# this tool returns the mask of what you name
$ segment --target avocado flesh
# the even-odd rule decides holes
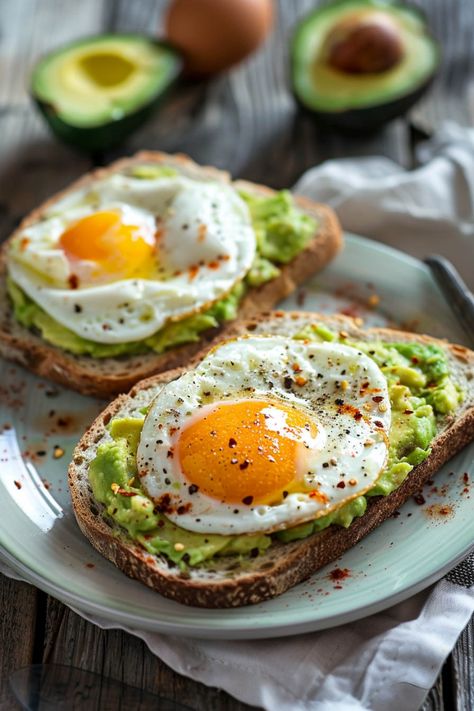
[[[439,421],[457,408],[464,398],[451,379],[449,366],[443,351],[437,345],[414,343],[348,342],[342,339],[344,343],[364,352],[376,362],[386,377],[392,409],[392,423],[389,436],[389,456],[387,465],[372,489],[319,518],[272,534],[258,533],[229,536],[217,534],[202,534],[184,530],[155,509],[155,505],[142,488],[137,474],[136,455],[145,416],[112,418],[108,430],[111,437],[99,446],[96,457],[89,466],[89,479],[95,499],[104,506],[103,514],[112,519],[151,554],[164,554],[174,563],[182,567],[198,565],[207,561],[214,563],[216,557],[238,555],[241,565],[247,559],[265,551],[275,540],[285,543],[305,538],[332,525],[349,527],[354,519],[365,514],[368,498],[375,496],[387,496],[401,485],[412,469],[429,455],[431,442],[436,435]],[[308,341],[341,341],[340,336],[322,324],[311,324],[291,337]]]
[[[339,123],[337,114],[353,113],[353,118],[357,119],[357,112],[386,107],[386,111],[380,111],[379,120],[376,113],[365,113],[369,124],[382,122],[404,111],[416,100],[432,79],[439,62],[439,52],[437,44],[427,33],[423,17],[413,8],[395,3],[375,0],[341,0],[343,1],[321,7],[304,20],[297,29],[292,46],[292,80],[296,96],[305,107],[317,113],[335,115],[335,123]],[[327,61],[325,43],[329,34],[335,26],[358,13],[368,16],[371,11],[385,14],[399,30],[404,50],[402,59],[389,70],[367,74],[343,72],[331,67]]]
[[[145,120],[176,78],[181,68],[180,56],[165,44],[139,35],[104,35],[83,40],[66,46],[47,56],[38,63],[33,73],[31,84],[32,95],[54,133],[67,142],[91,150],[106,149],[122,140]]]

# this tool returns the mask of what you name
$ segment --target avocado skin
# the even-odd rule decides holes
[[[347,134],[362,134],[371,132],[380,128],[390,121],[405,114],[426,92],[430,87],[435,77],[435,72],[431,77],[414,91],[395,100],[383,104],[337,112],[327,112],[311,109],[301,102],[295,94],[296,101],[305,114],[310,115],[316,123],[326,127],[335,128]]]
[[[173,52],[175,60],[174,70],[165,89],[161,91],[146,104],[137,110],[119,119],[111,120],[98,126],[90,127],[77,127],[66,122],[58,116],[54,106],[36,96],[32,89],[30,93],[32,99],[54,135],[63,142],[81,151],[94,153],[108,150],[117,146],[121,143],[147,120],[167,97],[180,78],[183,65],[183,61],[177,50],[164,41],[153,40],[154,44],[165,48]]]
[[[427,29],[426,36],[436,49],[437,60],[432,72],[423,83],[412,90],[390,101],[359,108],[336,111],[317,110],[304,103],[295,89],[293,77],[295,72],[295,60],[294,51],[299,29],[315,14],[320,12],[325,6],[325,4],[303,17],[297,24],[294,30],[290,51],[291,77],[292,90],[295,101],[302,111],[313,118],[317,124],[327,127],[338,129],[342,132],[350,134],[364,134],[378,129],[390,121],[408,112],[430,88],[436,76],[441,60],[441,48],[438,41],[428,30],[428,23],[426,15],[420,8],[412,4],[396,0],[389,3],[393,7],[399,7],[416,15],[423,23]],[[326,5],[344,5],[347,0],[334,0]]]

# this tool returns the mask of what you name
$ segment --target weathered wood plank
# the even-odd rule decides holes
[[[8,683],[9,675],[15,670],[32,662],[34,654],[36,617],[37,590],[30,585],[12,580],[0,574],[0,709],[11,709],[16,708]]]
[[[469,0],[450,2],[443,0],[420,0],[417,4],[423,9],[434,34],[438,38],[442,52],[442,63],[434,84],[431,90],[413,110],[411,115],[414,122],[430,134],[445,120],[455,121],[464,126],[472,126],[474,119],[474,45],[472,38],[474,23],[474,3]]]
[[[451,660],[452,670],[453,698],[453,705],[461,711],[469,711],[474,709],[474,616],[468,625],[461,635],[453,651]]]
[[[49,598],[43,661],[49,663],[58,663],[71,665],[108,676],[120,681],[161,695],[188,705],[197,711],[207,711],[212,708],[221,711],[245,711],[252,708],[233,699],[224,692],[204,686],[175,673],[160,660],[152,654],[141,640],[118,630],[102,630],[87,622],[57,601]]]
[[[0,166],[0,214],[3,218],[0,239],[8,234],[20,218],[46,198],[67,184],[88,169],[92,163],[87,157],[79,155],[52,139],[46,127],[34,110],[27,90],[30,72],[35,61],[45,52],[76,37],[91,33],[100,29],[104,11],[104,0],[84,0],[80,3],[66,4],[58,0],[23,0],[19,2],[0,3],[0,24],[1,34],[0,57],[0,152],[2,159]]]

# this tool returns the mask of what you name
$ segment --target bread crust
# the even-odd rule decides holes
[[[367,340],[404,341],[438,344],[444,349],[449,359],[454,377],[468,389],[464,403],[455,417],[446,418],[443,428],[433,441],[431,455],[413,470],[399,488],[386,497],[370,498],[364,516],[355,519],[348,529],[333,525],[302,540],[289,543],[276,542],[264,553],[246,565],[232,569],[232,559],[216,561],[216,568],[203,573],[192,571],[183,574],[176,566],[168,564],[163,556],[152,556],[103,518],[87,484],[87,464],[93,457],[99,442],[104,440],[106,426],[115,415],[129,411],[134,403],[137,410],[150,399],[161,385],[178,377],[188,368],[179,368],[138,383],[128,395],[123,395],[113,401],[97,419],[78,444],[69,471],[69,482],[75,514],[81,530],[95,548],[130,577],[135,578],[165,596],[185,604],[209,608],[228,608],[257,603],[278,595],[307,578],[318,569],[337,558],[394,513],[409,497],[418,492],[440,467],[474,438],[474,353],[466,348],[426,336],[388,329],[362,329],[360,320],[342,316],[323,316],[305,313],[273,312],[234,326],[234,336],[249,333],[279,333],[289,335],[312,321],[323,323],[351,337]],[[193,363],[204,357],[202,352]]]
[[[150,353],[143,355],[98,359],[88,356],[77,356],[47,342],[15,321],[11,309],[6,288],[6,249],[10,240],[27,227],[39,220],[48,209],[65,196],[111,174],[143,162],[170,165],[189,177],[211,179],[231,184],[230,174],[209,166],[200,166],[183,154],[170,155],[158,152],[141,151],[133,156],[116,161],[106,168],[99,168],[87,174],[45,202],[26,217],[0,251],[0,356],[19,363],[36,374],[88,395],[106,398],[128,391],[133,384],[156,373],[171,369],[187,362],[217,337],[225,337],[233,323],[228,323],[202,333],[199,341],[172,348],[162,354]],[[259,287],[249,289],[239,309],[239,319],[249,318],[272,307],[311,275],[319,271],[335,256],[342,246],[341,228],[335,215],[330,208],[301,197],[295,197],[296,203],[302,210],[318,219],[318,230],[306,248],[289,263],[281,266],[280,276]],[[234,186],[255,194],[271,195],[276,192],[264,186],[238,180]]]

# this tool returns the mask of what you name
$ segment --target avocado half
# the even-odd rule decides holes
[[[424,16],[417,8],[392,0],[337,0],[320,7],[303,19],[296,28],[291,49],[293,90],[299,103],[323,123],[340,128],[358,131],[373,129],[406,112],[424,93],[434,77],[440,62],[439,45],[429,33]]]
[[[62,47],[40,60],[34,69],[31,80],[31,94],[54,134],[67,143],[90,152],[106,150],[120,143],[148,117],[180,74],[182,63],[180,55],[165,43],[142,35],[126,34],[94,36],[77,41]]]

